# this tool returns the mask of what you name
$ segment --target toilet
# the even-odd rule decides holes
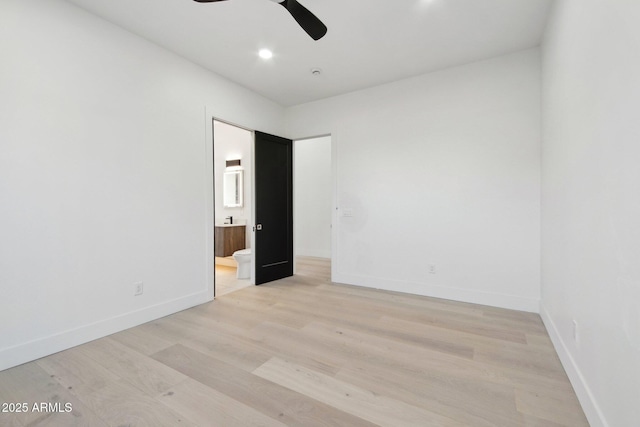
[[[233,253],[233,257],[237,264],[237,279],[250,279],[251,267],[251,258],[252,256],[251,249],[243,249]]]

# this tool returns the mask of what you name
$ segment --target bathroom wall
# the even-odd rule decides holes
[[[56,0],[1,0],[0,9],[0,239],[0,369],[7,368],[209,300],[212,281],[206,278],[213,265],[207,254],[207,230],[214,217],[208,217],[211,175],[207,170],[209,138],[205,137],[210,122],[204,112],[244,126],[282,134],[283,108],[255,94],[68,3]],[[134,282],[144,281],[144,295],[134,297]]]
[[[542,317],[592,426],[637,426],[640,419],[640,182],[640,25],[640,2],[620,0],[557,0],[545,36],[543,47],[543,96],[542,277]]]
[[[250,131],[215,120],[214,125],[214,161],[215,193],[215,223],[224,223],[226,217],[232,216],[234,223],[247,223],[246,236],[246,247],[251,248],[251,230],[252,194],[253,173],[251,152],[253,141],[253,135]],[[232,208],[224,207],[223,198],[223,175],[226,169],[226,160],[241,159],[241,165],[244,170],[244,207]]]
[[[294,250],[296,255],[331,258],[331,224],[333,212],[333,204],[331,136],[299,140],[294,142]]]
[[[538,312],[540,289],[540,60],[539,49],[532,49],[286,109],[287,131],[293,139],[331,133],[337,152],[337,204],[334,280],[339,282]]]

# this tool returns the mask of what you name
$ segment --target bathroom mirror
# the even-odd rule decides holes
[[[234,171],[225,172],[223,176],[223,201],[224,207],[228,207],[230,208],[243,206],[243,170],[238,170]]]

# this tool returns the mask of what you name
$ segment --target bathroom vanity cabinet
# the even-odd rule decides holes
[[[233,255],[234,252],[246,248],[246,226],[243,224],[224,224],[224,225],[215,225],[215,257],[225,257]]]

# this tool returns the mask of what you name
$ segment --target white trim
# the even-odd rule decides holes
[[[205,231],[206,235],[205,240],[205,258],[206,274],[205,272],[206,283],[209,300],[213,300],[215,292],[215,268],[214,255],[215,251],[214,230],[215,221],[214,178],[214,162],[213,155],[214,151],[213,126],[213,118],[207,111],[206,105],[205,108],[205,135],[204,139],[205,171]]]
[[[22,344],[0,350],[0,371],[62,351],[139,325],[210,301],[207,291],[181,297],[177,299],[141,309],[51,335],[33,340]]]
[[[378,289],[451,300],[528,312],[538,313],[540,308],[540,300],[536,298],[531,298],[512,295],[449,287],[437,285],[372,277],[367,276],[353,275],[337,274],[333,280],[335,282]]]
[[[257,221],[257,214],[256,209],[257,205],[256,188],[256,165],[255,160],[256,134],[256,130],[251,130],[250,159],[252,171],[251,194],[252,202],[250,214],[250,228],[247,229],[251,233],[250,240],[250,244],[253,251],[253,255],[251,258],[250,284],[254,286],[256,285],[256,235],[255,228]]]
[[[293,254],[293,275],[297,275],[297,264],[296,260],[298,255],[298,249],[296,243],[296,224],[297,220],[296,215],[296,196],[295,198],[296,190],[296,141],[300,141],[292,139],[292,158],[291,156],[292,164],[292,187],[291,191],[292,197],[292,226],[293,240],[292,244]]]
[[[296,256],[302,256],[331,259],[331,251],[329,250],[317,252],[312,247],[311,249],[305,248],[300,248],[302,249],[297,249],[295,252]]]
[[[604,415],[599,406],[579,367],[576,363],[545,306],[541,301],[540,306],[540,314],[551,340],[576,394],[589,423],[593,427],[609,427]]]
[[[334,131],[330,133],[331,139],[331,156],[332,178],[332,198],[333,208],[331,226],[331,252],[330,256],[331,262],[331,281],[337,281],[336,277],[338,276],[338,223],[338,168],[338,131]]]

